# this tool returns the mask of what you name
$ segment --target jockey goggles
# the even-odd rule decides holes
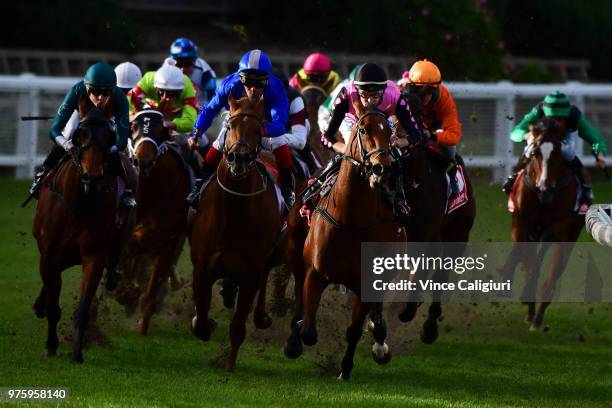
[[[307,77],[309,81],[314,83],[321,84],[325,82],[328,76],[328,74],[324,73],[312,73],[307,75]]]
[[[409,84],[409,92],[421,96],[429,95],[434,93],[437,87],[438,86],[429,85],[425,85]]]
[[[380,90],[367,90],[359,89],[358,92],[359,97],[360,97],[366,100],[372,97],[377,98],[381,98],[383,95],[385,90],[384,89]]]
[[[111,87],[100,87],[92,85],[86,85],[86,89],[87,93],[96,96],[109,96],[112,94],[113,88]]]
[[[258,77],[260,78],[255,78],[244,75],[241,75],[240,79],[243,85],[248,88],[252,88],[252,87],[256,88],[261,89],[266,87],[268,83],[268,78]]]
[[[169,98],[178,98],[183,90],[171,90],[157,89],[157,93],[160,98],[164,97]]]
[[[178,58],[180,59],[176,59],[176,63],[175,66],[179,68],[184,68],[191,67],[195,65],[195,59],[189,58]]]

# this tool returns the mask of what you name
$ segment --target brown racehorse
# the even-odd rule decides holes
[[[328,96],[324,89],[315,85],[309,85],[301,89],[301,91],[305,102],[310,128],[308,135],[308,142],[320,163],[324,165],[333,157],[333,153],[321,145],[320,140],[321,130],[318,124],[318,114],[319,108]]]
[[[405,192],[411,215],[407,229],[411,240],[415,242],[467,242],[476,214],[476,204],[472,186],[467,173],[464,172],[468,202],[451,213],[446,215],[447,191],[444,168],[446,164],[446,160],[440,156],[432,142],[424,142],[417,145],[409,150],[409,154],[406,159],[402,161]],[[420,337],[423,342],[429,344],[433,343],[438,337],[438,329],[437,320],[442,315],[441,300],[441,293],[435,292],[429,309],[427,318],[424,322],[421,330]],[[420,305],[416,300],[407,303],[405,309],[398,315],[401,321],[408,322],[413,320]],[[432,280],[439,282],[447,282],[449,277],[449,270],[440,269],[432,272]],[[461,256],[463,251],[457,246],[453,246],[452,251],[457,253],[451,253],[439,254],[446,256]],[[413,279],[426,279],[427,270],[413,275]]]
[[[379,189],[388,182],[392,159],[390,155],[390,141],[391,131],[385,114],[374,107],[364,108],[358,104],[355,108],[359,118],[354,126],[339,173],[338,178],[330,193],[321,199],[311,221],[311,226],[303,250],[303,263],[293,270],[295,280],[297,310],[292,322],[292,332],[285,346],[285,354],[292,359],[302,355],[302,342],[307,345],[313,345],[317,342],[316,315],[322,293],[329,283],[343,284],[355,294],[353,304],[352,323],[347,330],[348,346],[342,362],[341,379],[348,379],[352,370],[355,350],[363,331],[363,325],[368,313],[373,324],[372,330],[375,341],[373,352],[374,360],[381,364],[387,363],[391,357],[385,341],[386,330],[381,303],[361,303],[361,284],[360,254],[362,242],[383,242],[404,241],[406,237],[402,229],[395,223],[391,205],[385,201]]]
[[[110,120],[110,109],[104,112],[93,107],[82,119],[72,138],[74,146],[69,152],[70,156],[52,177],[41,191],[34,220],[33,231],[40,253],[40,272],[43,283],[41,292],[32,307],[39,318],[48,317],[48,335],[46,346],[49,355],[55,355],[58,346],[57,327],[61,312],[59,305],[61,286],[61,272],[70,266],[82,264],[83,268],[79,304],[74,314],[74,322],[77,333],[73,345],[72,361],[83,363],[83,341],[88,324],[90,307],[105,268],[114,272],[118,258],[114,251],[121,246],[121,237],[130,235],[116,225],[117,209],[117,195],[115,179],[105,169],[105,156],[115,141],[115,131]],[[122,228],[132,225],[126,221]]]
[[[254,313],[254,322],[257,328],[268,328],[272,322],[265,308],[265,291],[269,269],[281,262],[286,247],[279,244],[282,239],[280,214],[274,188],[256,162],[259,149],[264,117],[262,99],[255,107],[245,98],[234,100],[230,98],[230,114],[226,139],[223,149],[223,157],[216,174],[203,191],[191,230],[191,258],[194,266],[193,283],[196,311],[192,324],[194,334],[204,341],[208,341],[215,326],[214,320],[208,318],[212,286],[217,279],[232,280],[239,288],[237,303],[230,327],[231,350],[226,363],[226,371],[234,371],[239,348],[246,335],[246,320],[251,310],[254,298],[259,293]]]
[[[168,130],[163,127],[163,117],[160,112],[153,110],[144,110],[135,115],[133,122],[133,136],[134,147],[133,160],[139,171],[139,185],[136,196],[138,204],[136,215],[136,225],[125,255],[128,259],[130,272],[126,274],[126,278],[134,278],[143,257],[147,255],[153,259],[147,285],[140,302],[142,316],[139,322],[139,331],[143,336],[147,333],[151,317],[157,307],[157,299],[160,289],[171,273],[171,267],[180,253],[186,232],[188,204],[184,199],[190,190],[192,182],[190,170],[175,148],[166,144],[169,139]]]
[[[526,321],[531,324],[530,330],[537,330],[541,327],[546,309],[550,303],[557,281],[566,267],[573,244],[577,239],[584,225],[584,216],[577,214],[574,210],[578,181],[569,167],[565,165],[561,156],[561,141],[567,130],[564,126],[547,117],[531,129],[534,141],[528,163],[520,182],[516,188],[515,199],[516,207],[512,215],[512,242],[516,244],[523,242],[542,243],[539,249],[535,245],[514,245],[501,274],[507,279],[512,279],[517,265],[522,261],[526,270],[525,286],[521,298],[527,301],[527,312]],[[546,280],[541,289],[539,297],[541,303],[537,311],[535,303],[538,277],[541,263],[551,243],[561,243],[556,246],[551,267]]]

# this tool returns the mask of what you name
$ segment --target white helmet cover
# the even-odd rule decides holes
[[[182,90],[184,87],[184,83],[183,74],[181,70],[175,66],[166,64],[163,65],[156,71],[154,79],[154,87],[158,89],[171,90]]]
[[[135,87],[142,77],[141,71],[138,66],[130,62],[124,62],[116,66],[115,71],[117,78],[117,87],[122,88],[131,89]]]

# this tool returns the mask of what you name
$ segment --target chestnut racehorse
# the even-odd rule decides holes
[[[265,308],[265,291],[269,269],[279,264],[286,250],[282,242],[280,213],[274,187],[256,161],[260,148],[260,141],[264,124],[263,99],[255,106],[246,98],[235,100],[229,97],[230,113],[222,160],[215,174],[202,193],[191,230],[191,258],[194,266],[193,283],[196,311],[192,324],[194,335],[206,342],[217,324],[208,317],[211,301],[211,288],[217,279],[232,280],[239,288],[237,303],[230,327],[231,350],[226,363],[226,371],[235,371],[237,354],[246,334],[246,320],[251,310],[254,298],[260,292],[254,314],[254,322],[257,328],[268,328],[272,322]]]
[[[342,284],[354,293],[352,323],[347,330],[348,346],[342,362],[341,379],[348,379],[351,373],[356,346],[362,334],[364,321],[369,313],[373,326],[372,330],[375,341],[373,352],[374,359],[380,364],[386,364],[391,357],[385,341],[386,327],[382,315],[382,303],[363,303],[360,298],[361,284],[360,252],[362,242],[383,242],[404,241],[406,237],[403,231],[395,222],[391,205],[385,201],[380,190],[387,191],[387,185],[391,170],[390,141],[391,131],[385,114],[374,107],[364,108],[356,103],[357,120],[352,132],[337,180],[330,193],[321,199],[311,221],[311,225],[303,250],[303,262],[292,266],[295,280],[297,308],[291,324],[292,332],[285,346],[285,354],[292,359],[302,355],[302,342],[307,345],[313,345],[317,342],[316,315],[322,293],[330,283]],[[297,258],[299,254],[290,254],[289,259]]]
[[[514,194],[515,202],[515,209],[512,215],[512,236],[513,248],[502,271],[502,275],[507,279],[512,279],[517,265],[522,262],[526,270],[525,286],[522,295],[527,304],[527,312],[526,321],[531,325],[529,330],[537,330],[541,327],[545,311],[552,299],[556,283],[566,267],[574,243],[577,239],[584,225],[584,215],[580,215],[574,210],[578,181],[571,169],[564,163],[561,154],[561,141],[567,130],[564,126],[546,117],[531,129],[534,140],[527,166]],[[551,268],[539,294],[540,305],[537,310],[535,303],[539,270],[544,257],[551,244],[556,242]],[[517,245],[522,242],[542,243],[539,250],[536,245]]]
[[[134,143],[133,160],[139,171],[139,187],[137,191],[137,201],[136,226],[125,255],[128,259],[128,270],[126,279],[134,280],[139,272],[138,268],[146,255],[152,258],[151,267],[146,288],[140,301],[141,317],[139,321],[139,331],[143,336],[147,333],[151,317],[156,308],[159,291],[170,275],[172,266],[181,251],[186,236],[188,204],[185,199],[191,187],[193,177],[190,169],[173,146],[166,144],[169,140],[168,130],[163,127],[163,114],[155,110],[143,110],[136,114],[133,123],[132,139]],[[126,282],[127,286],[134,282]]]
[[[74,147],[68,152],[70,156],[50,179],[40,193],[33,226],[33,233],[37,241],[40,254],[40,272],[43,283],[41,291],[33,306],[34,311],[39,318],[48,317],[48,334],[46,346],[49,355],[55,355],[58,347],[57,326],[61,313],[59,302],[61,287],[61,272],[68,267],[79,264],[83,265],[79,304],[74,313],[74,322],[76,333],[73,346],[72,361],[83,363],[82,351],[85,332],[88,326],[90,307],[105,268],[113,274],[119,257],[116,252],[131,231],[124,231],[132,225],[129,221],[117,225],[117,189],[115,179],[105,169],[105,158],[116,137],[114,127],[110,120],[110,106],[104,111],[94,108],[87,112],[72,136]],[[80,114],[86,112],[83,106]],[[129,164],[126,159],[124,166]]]

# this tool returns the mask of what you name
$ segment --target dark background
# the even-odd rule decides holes
[[[336,1],[300,0],[242,1],[151,0],[53,1],[32,0],[1,5],[3,22],[0,26],[0,47],[13,49],[111,51],[129,54],[165,50],[174,37],[184,35],[195,39],[204,53],[211,50],[243,50],[254,46],[268,50],[305,53],[314,50],[371,54],[407,55],[430,58],[443,66],[445,79],[456,80],[489,81],[505,78],[516,81],[548,82],[560,79],[535,65],[523,65],[516,69],[503,63],[506,57],[526,57],[577,59],[590,61],[588,79],[600,81],[612,80],[612,73],[607,62],[612,60],[612,1],[600,0],[577,1],[565,0],[499,0],[495,1],[477,0],[392,0],[379,2],[370,0]]]

